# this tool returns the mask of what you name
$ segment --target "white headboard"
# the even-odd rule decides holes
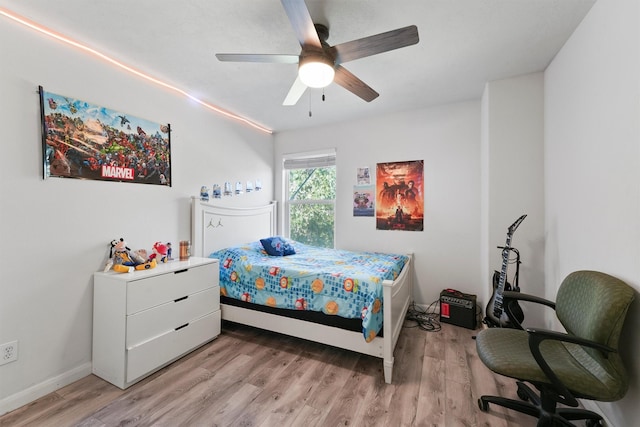
[[[263,206],[248,208],[239,208],[216,206],[209,203],[200,201],[198,197],[192,197],[191,212],[192,216],[191,231],[192,256],[207,257],[213,252],[225,247],[246,243],[268,237],[276,234],[276,202]]]

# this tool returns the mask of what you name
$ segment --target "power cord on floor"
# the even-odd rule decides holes
[[[485,322],[484,321],[482,307],[478,304],[476,304],[476,326],[480,325]]]
[[[406,314],[404,327],[409,328],[417,327],[428,332],[436,332],[441,330],[441,326],[439,320],[439,314],[437,311],[439,301],[434,301],[425,309],[416,305],[412,302],[409,307]],[[415,322],[415,324],[411,324],[411,322]]]

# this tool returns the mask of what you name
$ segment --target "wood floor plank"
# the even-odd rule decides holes
[[[470,382],[472,399],[476,402],[483,395],[499,394],[498,390],[500,378],[492,373],[482,362],[479,358],[475,350],[475,346],[467,346],[467,358],[469,367],[472,374]],[[506,417],[507,409],[492,405],[489,412],[476,411],[476,415],[477,425],[485,427],[506,427],[509,423]],[[515,380],[508,380],[508,381],[515,385]]]
[[[358,413],[363,411],[362,405],[364,405],[370,387],[369,376],[365,374],[362,369],[356,369],[350,374],[345,387],[338,391],[337,398],[326,417],[325,418],[326,425],[341,425],[346,426],[353,425],[357,425],[357,418],[354,418]]]
[[[321,370],[324,365],[322,361],[329,352],[329,347],[323,346],[318,347],[315,343],[306,342],[302,352],[295,360],[290,369],[290,375],[286,390],[282,394],[278,400],[271,405],[269,413],[261,425],[279,425],[283,426],[292,425],[302,407],[304,407],[309,396],[313,394],[316,384],[316,379]]]
[[[107,425],[121,425],[125,424],[136,425],[153,425],[169,412],[175,409],[177,405],[184,402],[181,398],[186,390],[207,379],[212,375],[210,371],[201,368],[197,368],[182,372],[177,376],[175,370],[159,377],[150,382],[134,385],[134,389],[90,416],[101,421]]]
[[[60,396],[55,393],[51,393],[1,417],[0,418],[0,426],[6,426],[19,427],[33,425],[38,420],[46,419],[48,413],[57,411],[61,407],[69,404]]]
[[[403,328],[396,348],[393,384],[385,384],[381,359],[231,323],[225,323],[222,334],[215,340],[125,390],[120,389],[94,376],[89,376],[1,417],[0,426],[72,426],[93,427],[134,425],[139,426],[246,426],[256,427],[283,426],[405,426],[456,427],[460,426],[507,427],[536,425],[532,418],[492,405],[486,414],[478,408],[477,399],[482,393],[516,397],[515,381],[494,374],[483,365],[475,351],[474,331],[447,324],[438,332],[427,332],[418,328]]]
[[[245,383],[238,379],[231,384],[217,383],[215,377],[211,377],[211,382],[189,392],[184,398],[190,404],[181,406],[174,412],[162,418],[162,424],[170,426],[195,426],[228,425],[242,413],[246,401],[250,400],[260,393],[261,389],[250,384]]]
[[[459,330],[455,328],[444,327],[442,331],[446,341],[444,348],[448,382],[454,381],[462,384],[471,382],[471,373],[467,364],[466,351],[466,347],[475,343],[468,334],[461,334]]]
[[[194,422],[189,425],[211,425],[214,421],[217,425],[224,426],[230,425],[233,421],[239,418],[246,408],[247,402],[251,402],[262,390],[260,388],[248,383],[242,383],[241,387],[239,388],[224,401],[223,405],[216,408],[207,408],[189,421]],[[213,409],[217,409],[214,414]]]
[[[416,426],[430,426],[435,427],[444,425],[446,406],[446,386],[445,361],[441,359],[430,357],[424,357],[423,362],[423,368],[421,373],[420,386],[418,397],[416,404]]]
[[[314,393],[308,398],[307,405],[319,409],[323,409],[332,404],[336,398],[336,391],[345,387],[351,372],[358,366],[366,362],[366,358],[361,358],[355,353],[345,350],[333,347],[329,347],[329,351],[322,374],[319,378]],[[379,361],[379,359],[374,360]]]
[[[231,425],[248,426],[255,426],[259,425],[269,416],[271,409],[286,392],[288,385],[296,376],[296,369],[299,368],[301,350],[299,346],[303,344],[304,340],[297,340],[298,346],[291,345],[290,338],[275,335],[274,339],[282,339],[280,348],[283,349],[277,351],[273,366],[269,371],[269,377],[265,380],[260,393],[250,402],[246,406],[245,410],[239,418],[233,421]]]
[[[425,341],[426,336],[423,334],[415,334],[410,337],[406,334],[401,336],[396,347],[396,357],[395,361],[398,367],[394,369],[394,378],[400,386],[394,388],[394,392],[392,398],[392,402],[386,415],[387,421],[398,423],[402,426],[410,426],[415,425],[416,417],[416,404],[419,395],[424,353]]]
[[[388,412],[387,410],[388,404],[392,396],[391,386],[384,383],[383,374],[380,369],[380,361],[371,357],[363,357],[363,362],[358,365],[358,369],[361,370],[363,376],[369,384],[369,391],[364,405],[359,416],[362,424],[371,426],[380,425],[386,421]]]
[[[321,427],[326,425],[324,422],[324,412],[308,405],[304,405],[300,410],[297,416],[293,421],[292,425],[296,426],[315,427]]]

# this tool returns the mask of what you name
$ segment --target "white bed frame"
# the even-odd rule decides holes
[[[348,331],[339,328],[296,319],[286,318],[273,314],[222,304],[222,319],[329,345],[369,355],[383,359],[384,377],[386,383],[391,383],[394,360],[393,352],[403,325],[404,319],[412,298],[412,255],[395,281],[383,280],[383,337],[377,337],[367,344],[361,332]],[[207,257],[214,251],[225,247],[254,241],[277,234],[276,229],[276,203],[253,208],[236,208],[217,206],[203,202],[194,196],[192,200],[192,252],[194,256]]]

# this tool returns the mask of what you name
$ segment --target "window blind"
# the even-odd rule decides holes
[[[330,153],[325,153],[314,155],[302,155],[299,157],[294,157],[294,156],[284,159],[283,166],[285,170],[317,168],[324,167],[335,166],[336,160],[336,155],[335,151]]]

